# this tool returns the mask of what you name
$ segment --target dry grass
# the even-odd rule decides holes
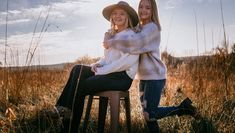
[[[161,105],[177,105],[186,97],[190,97],[203,116],[200,120],[195,120],[190,117],[169,117],[159,120],[160,127],[162,132],[169,132],[176,133],[187,132],[198,133],[205,132],[212,133],[216,132],[235,133],[235,80],[235,43],[233,45],[231,54],[228,52],[223,14],[222,1],[220,1],[221,12],[224,36],[224,46],[216,49],[212,56],[203,57],[199,57],[195,59],[176,59],[165,52],[163,55],[168,68],[168,76],[166,88],[162,96]],[[27,67],[23,68],[0,68],[0,133],[15,132],[25,133],[38,132],[60,132],[61,119],[55,116],[48,116],[46,112],[52,110],[54,105],[62,90],[68,78],[69,72],[73,65],[70,64],[61,70],[50,70],[41,68],[31,69],[30,66],[36,50],[45,33],[50,25],[47,22],[51,7],[48,5],[48,11],[39,35],[36,40],[35,33],[42,13],[40,13],[36,22],[31,42],[27,53],[26,62]],[[130,90],[131,94],[131,107],[132,131],[138,133],[147,132],[142,113],[138,95],[138,81],[134,81]],[[90,122],[88,129],[89,132],[96,132],[97,122],[97,104],[94,104],[92,111]],[[8,2],[7,5],[7,13],[6,18],[4,62],[0,62],[0,65],[7,66],[7,53],[9,52],[8,45]],[[75,62],[79,64],[89,64],[97,60],[89,57],[85,56]],[[125,112],[121,108],[121,132],[126,132],[125,121]],[[198,35],[197,16],[195,11],[196,32],[197,50],[198,52]],[[109,115],[107,115],[107,120],[105,128],[107,133],[109,130]]]
[[[168,68],[168,78],[166,88],[162,96],[161,105],[178,105],[185,97],[189,97],[194,101],[194,105],[199,109],[203,117],[199,120],[195,120],[192,118],[187,116],[183,117],[170,117],[159,120],[160,127],[162,132],[229,132],[231,133],[235,131],[235,111],[235,84],[234,80],[235,76],[235,62],[234,49],[232,53],[228,54],[224,48],[218,48],[216,53],[212,56],[202,57],[194,59],[177,59],[165,53],[164,57]],[[55,103],[60,94],[67,79],[73,64],[70,64],[62,70],[49,70],[40,68],[36,69],[8,68],[7,71],[0,67],[0,130],[2,132],[58,132],[60,129],[61,120],[56,117],[46,115],[45,110],[52,110]],[[138,81],[134,81],[130,90],[131,94],[131,115],[133,132],[141,133],[147,131],[142,114],[138,94]],[[88,128],[88,132],[96,132],[97,122],[97,104],[94,104]],[[90,64],[98,59],[92,59],[86,56],[77,60],[77,63],[82,64]],[[125,113],[123,109],[121,109],[121,132],[126,132],[125,121]],[[9,91],[8,99],[6,102],[4,91],[5,86],[7,86]],[[109,130],[109,115],[107,115],[106,125],[105,128],[108,133]],[[8,76],[7,84],[4,82],[3,75],[4,70]],[[4,113],[8,110],[7,114]]]

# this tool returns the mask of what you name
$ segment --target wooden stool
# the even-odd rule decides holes
[[[92,105],[92,101],[94,97],[95,96],[99,96],[99,113],[98,120],[99,118],[98,127],[98,132],[102,132],[104,131],[105,119],[106,116],[108,99],[110,100],[110,109],[111,117],[110,121],[111,127],[111,132],[114,133],[118,133],[119,131],[119,122],[120,104],[120,100],[124,100],[125,102],[126,116],[126,120],[127,124],[128,132],[131,133],[131,125],[130,110],[130,106],[129,91],[103,91],[105,92],[100,92],[93,95],[90,95],[88,101],[87,106],[86,113],[83,125],[83,132],[86,132],[87,125],[90,114],[91,107]],[[104,107],[101,107],[102,106]]]

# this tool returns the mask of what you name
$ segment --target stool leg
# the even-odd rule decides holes
[[[118,133],[119,131],[119,117],[120,101],[120,96],[118,95],[114,95],[110,98],[110,102],[111,116],[111,123],[110,121],[111,127],[111,132],[114,133]]]
[[[130,105],[130,101],[129,96],[127,97],[125,97],[124,101],[125,99],[125,105],[126,115],[126,119],[127,125],[128,133],[131,133],[131,118]]]
[[[88,99],[87,108],[86,107],[86,112],[83,124],[82,131],[84,133],[86,133],[87,126],[90,114],[91,107],[92,105],[93,97],[91,94]]]
[[[98,123],[98,133],[103,133],[104,131],[105,122],[106,116],[107,111],[108,99],[107,97],[100,97],[99,100],[99,108]]]

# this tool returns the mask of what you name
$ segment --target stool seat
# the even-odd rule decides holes
[[[104,132],[105,118],[106,117],[108,100],[110,101],[110,113],[111,117],[110,122],[111,127],[110,128],[112,133],[118,133],[119,131],[119,123],[120,105],[120,100],[124,100],[125,101],[126,119],[128,132],[130,133],[131,131],[130,104],[129,91],[102,91],[104,92],[99,92],[89,96],[87,105],[85,118],[84,121],[82,131],[85,132],[87,127],[89,117],[93,99],[97,99],[93,97],[96,96],[98,96],[99,101],[99,105],[98,128],[98,132]]]

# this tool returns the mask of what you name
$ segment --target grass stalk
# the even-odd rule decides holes
[[[41,29],[41,31],[39,35],[38,39],[35,45],[35,46],[31,52],[31,48],[30,51],[30,55],[28,63],[27,61],[27,66],[30,66],[31,63],[35,53],[40,43],[40,42],[42,39],[44,35],[47,30],[48,27],[46,28],[45,29],[46,25],[49,15],[51,8],[51,6],[50,6],[47,12],[47,15],[44,21],[43,25]]]
[[[229,44],[227,40],[227,38],[225,26],[224,16],[223,9],[223,5],[222,0],[218,1],[220,2],[220,4],[221,18],[223,30],[224,36],[224,40],[223,44],[225,52],[225,60],[224,58],[226,65],[225,64],[226,68],[229,66],[227,65],[231,63],[227,62],[228,60],[229,52],[228,48]],[[224,71],[225,89],[226,91],[225,90],[226,95],[225,93],[225,98],[227,101],[227,96],[229,92],[228,91],[228,79],[230,78],[228,78],[230,74],[228,71],[228,69],[226,69]]]
[[[205,51],[204,51],[206,55],[207,48],[206,39],[206,35],[205,22],[203,22],[203,26],[204,38],[204,45]]]
[[[3,65],[5,69],[7,66],[7,55],[8,39],[8,14],[9,0],[7,0],[7,4],[6,8],[7,6],[6,13],[6,17],[5,32],[5,43],[4,58],[4,65]],[[8,103],[9,96],[8,83],[8,73],[9,73],[8,71],[10,70],[7,69],[2,70],[4,71],[3,74],[4,83],[5,97],[5,102]]]
[[[42,13],[42,11],[41,11],[37,19],[36,23],[34,27],[33,35],[31,39],[30,45],[28,50],[27,53],[25,64],[26,66],[29,58],[29,54],[30,55],[33,43],[33,42],[37,28],[39,20],[40,20]]]
[[[199,43],[198,30],[198,26],[197,15],[195,9],[194,10],[195,23],[196,29],[196,38],[197,50],[197,54],[199,57]]]
[[[214,55],[214,48],[215,50],[214,41],[214,32],[212,27],[211,32],[212,37],[211,35],[212,39],[211,37],[212,41],[212,51]]]
[[[221,14],[222,24],[224,36],[224,44],[227,45],[227,40],[225,26],[224,17],[223,13],[223,9],[222,0],[220,0],[220,8]]]
[[[31,63],[34,57],[36,51],[39,45],[40,41],[42,37],[43,32],[46,32],[45,27],[46,24],[48,19],[51,8],[51,6],[50,6],[47,12],[47,15],[44,21],[44,23],[41,29],[41,31],[37,41],[34,47],[33,46],[33,38],[34,38],[38,23],[39,19],[41,15],[41,12],[37,20],[36,24],[34,28],[34,31],[31,43],[30,42],[30,47],[28,51],[26,62],[27,63],[25,63],[27,67],[25,68],[27,69],[24,69],[21,75],[21,79],[18,87],[18,90],[21,90],[22,87],[25,82],[26,78],[26,73],[29,71]],[[30,50],[33,49],[32,51]]]

